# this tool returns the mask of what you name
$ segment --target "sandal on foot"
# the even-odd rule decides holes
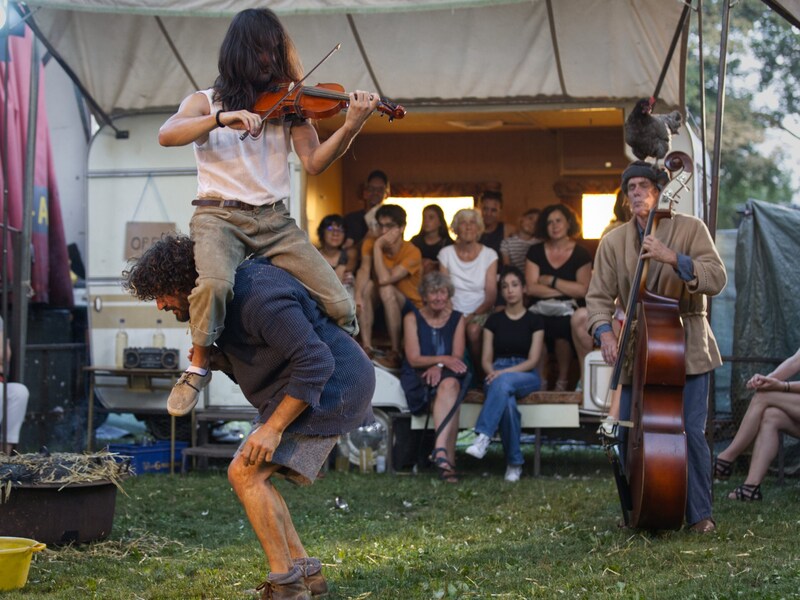
[[[716,457],[714,460],[713,473],[714,478],[718,480],[724,481],[729,479],[733,470],[733,462]]]
[[[735,488],[728,496],[729,499],[747,502],[756,501],[761,501],[763,498],[759,485],[742,484],[742,485]]]
[[[429,458],[439,472],[439,479],[447,483],[459,483],[458,475],[453,464],[448,459],[448,454],[446,449],[442,447],[434,449]]]

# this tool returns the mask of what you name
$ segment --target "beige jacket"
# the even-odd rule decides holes
[[[692,259],[695,278],[688,282],[682,281],[672,267],[656,261],[649,261],[647,289],[659,295],[678,299],[686,336],[686,375],[702,374],[712,370],[722,364],[717,344],[707,319],[707,296],[718,295],[727,283],[726,271],[705,224],[699,219],[678,213],[670,219],[662,219],[656,228],[656,238],[677,253],[687,255]],[[634,218],[625,225],[612,230],[601,240],[595,260],[593,273],[586,299],[589,331],[593,336],[597,327],[604,323],[610,323],[615,310],[615,300],[618,296],[626,312],[632,281],[636,270],[640,245],[638,229]],[[630,380],[623,375],[625,382]]]

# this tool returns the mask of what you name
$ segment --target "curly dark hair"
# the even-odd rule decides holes
[[[322,246],[324,239],[324,233],[329,226],[340,226],[344,231],[346,237],[347,232],[346,229],[346,224],[342,216],[338,214],[329,214],[322,219],[317,229],[317,234],[319,242]],[[342,243],[344,245],[344,237]]]
[[[169,233],[164,235],[147,249],[141,257],[132,260],[128,267],[122,274],[123,279],[122,288],[143,301],[153,300],[160,296],[182,292],[189,293],[194,287],[198,275],[195,267],[193,247],[194,243],[188,236],[176,233]]]
[[[221,102],[224,110],[252,110],[256,100],[274,82],[295,82],[302,78],[303,70],[297,51],[290,37],[274,12],[266,8],[241,10],[233,19],[220,47],[218,66],[219,74],[214,84],[214,100]]]
[[[558,211],[563,214],[568,224],[567,236],[571,239],[575,239],[581,236],[582,229],[582,225],[578,216],[573,209],[564,204],[553,204],[544,208],[541,213],[537,222],[535,237],[544,240],[549,240],[548,227],[548,219],[551,213]]]

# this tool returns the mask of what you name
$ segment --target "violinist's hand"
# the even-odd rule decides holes
[[[676,269],[678,265],[677,254],[652,235],[648,235],[643,239],[642,246],[643,249],[642,258],[652,259],[669,265]]]
[[[345,123],[352,125],[359,129],[361,128],[368,118],[375,110],[379,104],[380,98],[378,94],[374,92],[368,92],[360,90],[349,93],[349,105],[347,111]]]
[[[607,365],[613,365],[617,362],[618,348],[617,338],[611,330],[600,334],[601,352],[603,358]]]
[[[252,136],[257,136],[261,130],[263,125],[262,117],[256,113],[245,110],[239,110],[235,111],[224,111],[219,114],[219,121],[227,127],[242,131],[247,131]]]

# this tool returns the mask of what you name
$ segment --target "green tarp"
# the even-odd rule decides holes
[[[734,419],[739,422],[753,393],[744,387],[747,381],[755,372],[768,373],[777,365],[771,362],[750,362],[750,359],[769,358],[784,359],[794,354],[800,346],[800,210],[796,207],[773,204],[752,200],[747,205],[745,214],[738,231],[735,274],[736,298],[733,345],[734,362],[731,383],[731,402]],[[737,362],[746,358],[748,362]]]

